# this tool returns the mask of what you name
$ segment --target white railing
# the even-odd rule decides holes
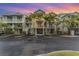
[[[5,20],[1,21],[4,23],[21,23],[23,22],[17,19],[16,20],[10,19]]]

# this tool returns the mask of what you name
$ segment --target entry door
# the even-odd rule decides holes
[[[37,28],[37,35],[43,35],[43,28]]]

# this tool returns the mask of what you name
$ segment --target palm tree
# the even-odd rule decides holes
[[[26,16],[26,22],[25,22],[27,27],[26,33],[23,33],[29,35],[30,34],[30,27],[32,26],[30,24],[29,22],[32,21],[32,17],[34,16],[31,14],[29,16]],[[30,25],[30,26],[29,26]],[[28,28],[29,27],[29,28]]]
[[[71,31],[71,35],[74,35],[75,33],[75,31],[77,27],[79,24],[79,18],[77,17],[75,16],[77,15],[72,15],[70,21],[70,25]]]
[[[26,23],[29,28],[27,29],[26,33],[29,35],[33,34],[31,32],[31,25],[32,19],[33,21],[36,17],[34,13],[29,14],[31,15],[26,16]]]
[[[3,23],[1,21],[0,23],[0,28],[4,27],[3,26]]]
[[[48,24],[54,25],[54,34],[57,34],[57,27],[59,24],[60,23],[57,17],[57,14],[56,14],[52,12],[50,13],[46,15],[45,15],[44,19],[50,23]],[[52,26],[51,25],[51,27],[52,27]]]
[[[3,30],[3,23],[0,22],[0,34]]]
[[[45,14],[43,17],[46,23],[45,22],[45,26],[48,28],[45,29],[45,33],[47,36],[49,32],[50,33],[51,30],[50,29],[51,25],[49,28],[48,25],[49,24],[51,23],[50,15],[49,14]]]
[[[1,23],[0,21],[0,27],[1,31],[7,32],[6,31],[8,30],[6,30],[8,26],[7,23]]]
[[[58,18],[56,18],[53,20],[54,28],[54,33],[57,34],[58,24],[59,26],[60,22]]]
[[[70,17],[71,16],[67,15],[63,17],[62,24],[62,31],[63,35],[64,33],[68,34],[69,33],[68,30],[69,32],[70,21]]]
[[[14,30],[15,34],[21,34],[22,32],[22,24],[20,23],[16,23],[14,24],[14,28],[15,32]]]
[[[75,30],[76,28],[79,24],[79,18],[77,14],[76,15],[74,14],[72,15],[66,15],[63,20],[63,23],[64,27],[68,28],[66,29],[70,28],[70,32],[72,36],[73,35],[75,34]]]

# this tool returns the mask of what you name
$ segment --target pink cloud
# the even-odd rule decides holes
[[[63,7],[53,7],[49,6],[44,8],[45,11],[48,12],[52,12],[59,13],[63,13],[74,12],[78,12],[79,10],[79,6],[78,5],[68,4],[67,5],[63,5]]]

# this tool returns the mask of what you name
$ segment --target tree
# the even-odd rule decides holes
[[[76,28],[79,24],[79,14],[75,14],[71,15],[67,15],[64,17],[62,18],[64,18],[63,21],[64,27],[70,28],[70,32],[72,36],[73,35],[75,34],[75,30]]]
[[[57,34],[58,26],[60,23],[59,19],[57,18],[56,17],[53,21],[54,27],[54,33]]]
[[[62,29],[63,27],[62,32],[63,33],[67,33],[68,35],[69,31],[68,33],[70,25],[70,15],[65,15],[63,18],[62,25]]]
[[[71,31],[71,35],[74,35],[75,33],[75,31],[77,27],[79,24],[79,19],[76,15],[72,15],[70,21],[70,26],[72,33]]]
[[[0,31],[3,31],[4,30],[3,23],[0,22]]]
[[[3,28],[3,23],[0,22],[0,28]]]
[[[31,24],[32,20],[34,20],[36,16],[35,15],[34,13],[29,14],[31,15],[26,16],[26,24],[28,28],[27,29],[26,34],[31,35],[32,34],[31,31]]]
[[[6,28],[8,27],[7,23],[4,23],[0,22],[0,30],[6,32]]]
[[[56,16],[58,15],[53,12],[50,13],[44,16],[44,19],[50,23],[48,24],[54,25],[54,34],[57,34],[57,27],[59,24],[60,23],[58,17]],[[52,26],[51,25],[51,27],[52,27]]]

